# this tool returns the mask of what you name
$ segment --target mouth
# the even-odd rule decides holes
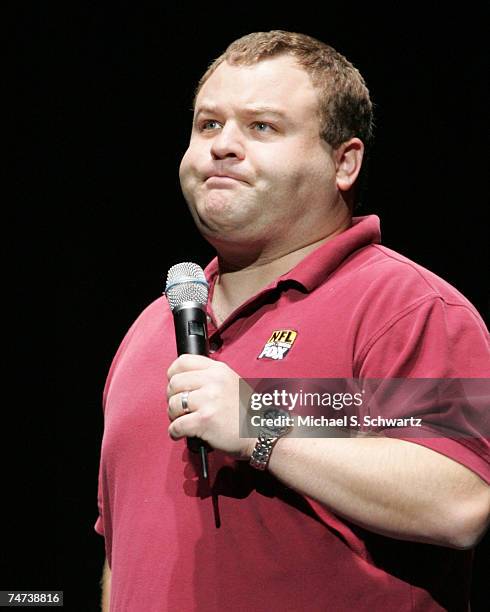
[[[210,185],[230,185],[238,182],[247,184],[247,181],[240,176],[232,174],[218,173],[207,175],[204,182]]]
[[[212,187],[217,187],[221,186],[222,187],[231,186],[241,182],[244,183],[241,180],[226,176],[212,176],[205,180],[205,185]]]

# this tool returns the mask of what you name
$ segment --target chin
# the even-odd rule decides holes
[[[219,220],[200,217],[198,227],[202,235],[209,240],[218,240],[221,242],[228,242],[238,240],[241,232],[239,228],[237,228],[235,224],[228,222],[223,222],[223,220]]]
[[[218,193],[218,196],[209,197],[197,203],[196,212],[201,222],[206,228],[210,228],[213,232],[226,233],[234,233],[248,224],[250,220],[250,213],[245,210],[243,203],[228,197],[220,197]]]
[[[214,190],[202,196],[198,202],[197,207],[204,213],[211,217],[216,215],[227,216],[234,213],[235,210],[240,207],[237,197],[229,190]]]
[[[242,221],[231,218],[224,218],[223,216],[209,215],[198,215],[196,224],[203,237],[214,245],[214,243],[224,244],[229,243],[239,243],[246,242],[246,224]]]

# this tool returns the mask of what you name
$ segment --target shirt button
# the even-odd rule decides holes
[[[206,318],[206,319],[209,324],[212,320],[210,315],[208,314],[207,313]]]

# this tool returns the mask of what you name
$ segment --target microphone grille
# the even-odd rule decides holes
[[[208,299],[208,290],[209,286],[206,280],[203,269],[199,265],[189,262],[182,262],[171,267],[168,272],[165,290],[165,294],[167,298],[172,311],[181,305],[186,302],[196,302],[204,307]]]

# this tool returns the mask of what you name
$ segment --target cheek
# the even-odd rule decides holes
[[[199,173],[196,167],[195,157],[196,157],[195,153],[190,147],[184,155],[179,166],[179,176],[181,188],[184,196],[188,202],[194,199],[193,195],[199,180]]]
[[[269,176],[275,197],[285,198],[294,197],[301,191],[304,185],[308,182],[303,165],[299,160],[288,158],[283,158],[281,163],[276,163],[272,168]]]
[[[276,146],[268,146],[256,154],[254,160],[261,176],[274,184],[274,189],[290,190],[292,186],[297,185],[305,176],[308,171],[312,151],[305,148],[302,143],[298,143],[295,139],[287,139]]]
[[[181,183],[184,181],[189,174],[191,166],[191,161],[192,157],[190,149],[187,149],[181,161],[179,168],[179,176]]]
[[[191,138],[189,145],[183,156],[181,161],[179,174],[186,176],[190,174],[194,174],[198,175],[202,170],[202,168],[209,156],[209,151],[205,144],[196,139]]]
[[[296,172],[295,163],[289,156],[285,154],[284,148],[279,147],[277,148],[271,148],[254,155],[250,162],[256,173],[255,184],[259,191],[266,191],[269,197],[274,194],[280,192],[284,193],[294,178]]]
[[[293,157],[290,157],[284,165],[283,169],[284,181],[287,186],[288,190],[296,193],[298,197],[309,199],[325,192],[335,176],[335,170],[332,166],[331,160],[321,152],[316,153],[312,147],[311,150],[298,153]]]

